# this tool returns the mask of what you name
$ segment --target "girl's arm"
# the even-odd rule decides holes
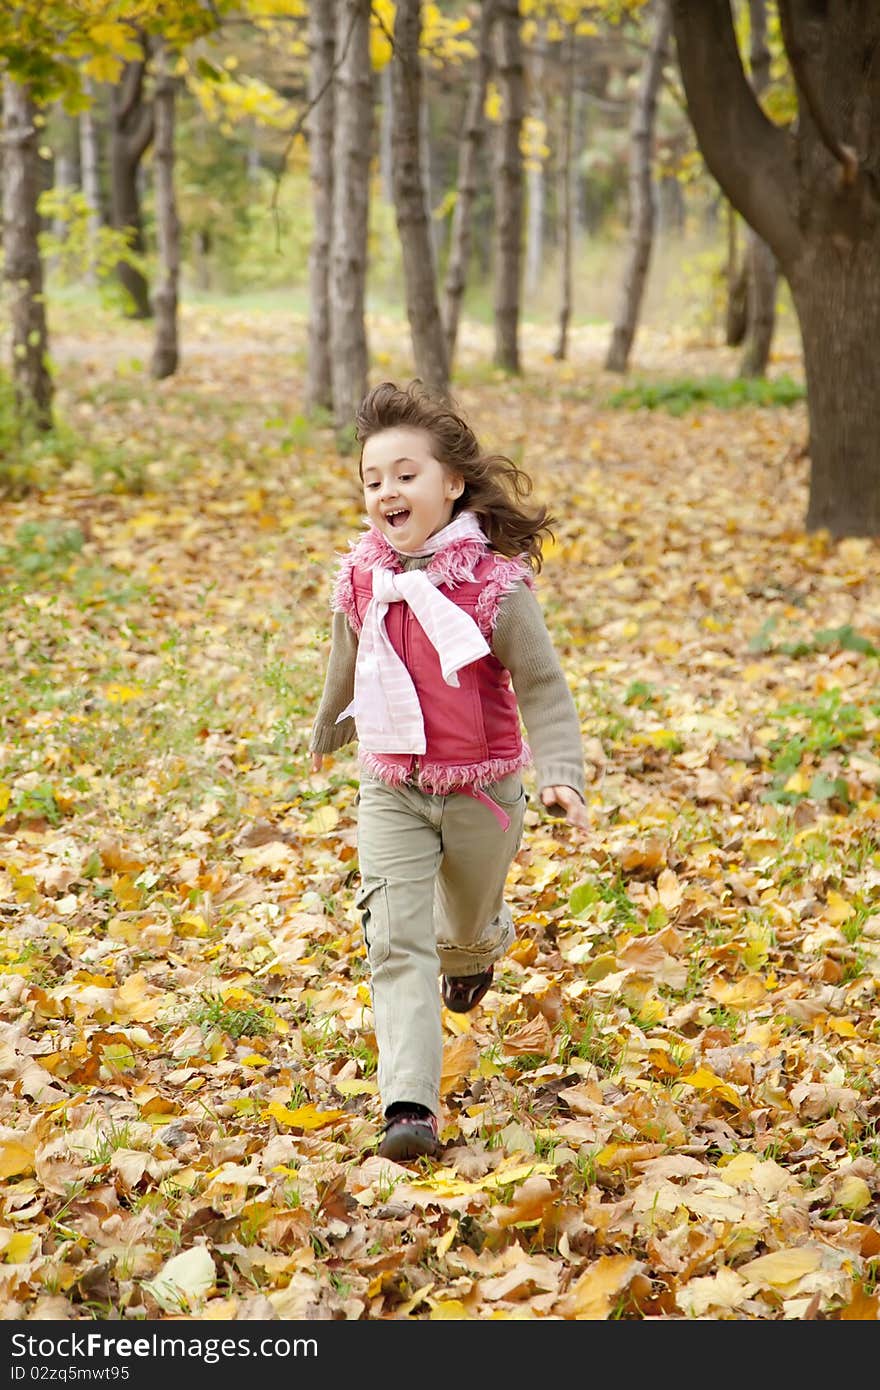
[[[534,761],[542,803],[552,812],[564,814],[570,822],[582,828],[588,828],[589,820],[583,798],[585,780],[582,736],[578,712],[548,631],[540,605],[533,591],[522,583],[501,601],[492,641],[494,655],[509,671]]]
[[[323,754],[336,751],[356,737],[355,720],[349,717],[337,725],[336,717],[352,701],[354,689],[354,674],[358,640],[345,614],[334,610],[331,637],[331,648],[322,696],[309,742],[313,770],[319,770]]]

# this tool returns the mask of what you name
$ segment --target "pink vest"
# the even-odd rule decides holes
[[[426,752],[421,755],[360,753],[360,761],[372,776],[395,785],[411,779],[428,793],[443,794],[492,782],[530,762],[530,752],[522,737],[517,703],[506,668],[491,654],[459,670],[459,687],[448,686],[443,679],[437,654],[408,605],[402,601],[390,604],[384,624],[393,648],[407,667],[419,697],[426,736]],[[487,641],[491,640],[501,599],[521,582],[533,583],[531,571],[522,559],[511,559],[488,550],[480,541],[457,541],[430,558],[426,573],[442,576],[439,590],[474,619]],[[404,567],[400,556],[378,531],[372,530],[358,540],[342,562],[334,588],[332,607],[344,611],[355,631],[359,632],[372,594],[372,568],[377,565],[400,573]]]

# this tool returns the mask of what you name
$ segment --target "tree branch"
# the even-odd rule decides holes
[[[841,166],[841,180],[844,185],[851,185],[855,180],[859,171],[858,153],[850,146],[839,141],[832,131],[821,106],[807,61],[807,53],[805,47],[797,38],[788,0],[778,0],[778,9],[784,44],[798,90],[801,95],[821,141]]]
[[[673,21],[679,64],[690,118],[705,163],[727,197],[745,219],[773,249],[783,267],[791,264],[799,252],[801,236],[794,212],[796,201],[796,174],[790,138],[765,115],[746,76],[734,29],[730,0],[673,0]]]

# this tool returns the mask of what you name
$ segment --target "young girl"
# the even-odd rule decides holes
[[[532,483],[507,457],[485,454],[465,420],[416,385],[402,389],[387,381],[371,390],[357,411],[360,470],[369,527],[341,561],[334,587],[332,642],[324,690],[310,742],[312,768],[356,737],[362,771],[358,813],[359,905],[367,947],[378,1058],[378,1085],[386,1124],[378,1152],[397,1161],[437,1152],[442,1046],[441,1003],[461,1014],[475,1008],[492,984],[493,965],[515,939],[513,920],[503,897],[506,875],[521,842],[525,804],[521,769],[534,762],[541,801],[550,812],[587,828],[580,721],[534,593],[533,575],[541,569],[542,534],[551,532],[546,508],[523,505]]]

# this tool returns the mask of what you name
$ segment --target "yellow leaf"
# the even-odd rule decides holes
[[[872,1197],[871,1189],[864,1179],[854,1174],[846,1174],[834,1189],[834,1199],[836,1204],[843,1209],[856,1215],[862,1214],[871,1203]]]
[[[606,1319],[611,1311],[616,1300],[642,1268],[639,1262],[627,1255],[602,1256],[581,1276],[566,1295],[554,1306],[554,1310],[567,1318],[601,1320]]]
[[[283,1125],[309,1130],[319,1129],[333,1123],[346,1116],[347,1112],[343,1109],[336,1109],[328,1111],[320,1111],[311,1103],[292,1110],[276,1101],[267,1106],[263,1113],[270,1116]]]
[[[325,834],[335,828],[339,820],[339,813],[336,807],[328,804],[321,807],[310,817],[305,826],[306,831],[312,834]]]
[[[0,1179],[4,1179],[34,1170],[34,1151],[16,1140],[12,1139],[0,1144]]]
[[[731,983],[717,980],[708,985],[706,991],[709,995],[723,1005],[732,1009],[747,1009],[753,1007],[762,1001],[766,993],[765,985],[759,977],[752,975]]]
[[[260,1054],[252,1053],[240,1059],[241,1066],[258,1067],[268,1065],[271,1059]]]
[[[33,1258],[39,1246],[40,1238],[35,1233],[27,1231],[21,1231],[14,1234],[5,1248],[4,1254],[6,1262],[10,1264],[19,1264],[24,1263]]]
[[[462,1320],[471,1319],[472,1315],[467,1312],[463,1303],[459,1300],[449,1299],[442,1301],[438,1301],[431,1307],[430,1320]]]
[[[824,915],[826,919],[834,924],[839,924],[845,921],[853,915],[855,910],[849,901],[836,891],[832,889],[827,893],[827,908]]]
[[[769,1286],[786,1289],[797,1283],[805,1276],[816,1271],[820,1266],[821,1260],[817,1250],[807,1247],[779,1250],[760,1257],[738,1268],[739,1275],[750,1283],[759,1287]]]
[[[123,703],[140,698],[142,691],[136,687],[115,683],[111,683],[104,687],[104,696],[109,703],[116,704]]]
[[[681,1082],[700,1090],[706,1090],[721,1097],[737,1107],[741,1106],[741,1098],[737,1092],[709,1069],[701,1066],[697,1071],[681,1077]]]
[[[83,72],[97,81],[111,83],[116,82],[122,70],[122,62],[117,57],[104,53],[93,55],[83,65]]]
[[[11,790],[9,786],[0,782],[0,816],[6,812],[11,798]]]
[[[826,1029],[833,1032],[842,1037],[847,1037],[852,1038],[858,1036],[857,1029],[849,1019],[831,1018],[826,1021]]]
[[[333,1083],[335,1089],[344,1096],[351,1096],[363,1094],[376,1094],[378,1089],[375,1081],[364,1079],[351,1078],[338,1080]]]
[[[441,1096],[446,1096],[461,1081],[466,1077],[478,1059],[480,1050],[477,1041],[469,1035],[463,1035],[445,1044],[443,1051],[440,1091]]]

